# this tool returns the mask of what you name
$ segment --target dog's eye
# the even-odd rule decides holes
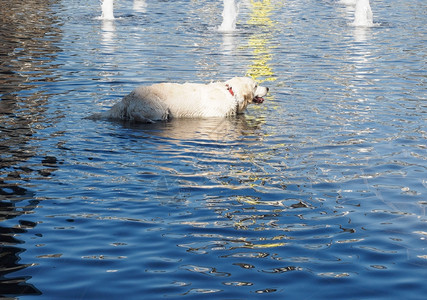
[[[255,84],[255,88],[259,87],[257,86],[259,85]]]

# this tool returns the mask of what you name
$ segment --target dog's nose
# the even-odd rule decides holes
[[[269,88],[268,87],[266,88],[267,92],[269,92]]]

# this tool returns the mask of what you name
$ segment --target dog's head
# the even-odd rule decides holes
[[[226,86],[230,93],[230,94],[234,96],[237,101],[237,113],[243,112],[249,104],[254,103],[258,104],[263,103],[264,99],[263,97],[267,94],[269,90],[267,87],[259,86],[256,81],[250,78],[246,77],[235,77],[225,82]]]

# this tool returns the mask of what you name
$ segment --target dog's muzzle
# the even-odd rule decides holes
[[[264,102],[264,98],[262,97],[260,97],[256,96],[253,100],[254,103],[259,104],[263,103]]]
[[[260,104],[264,102],[264,98],[259,96],[256,96],[253,98],[253,102],[257,104]],[[269,91],[269,89],[267,86],[266,89],[266,95]]]

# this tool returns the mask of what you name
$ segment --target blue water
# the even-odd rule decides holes
[[[426,1],[371,1],[376,27],[358,28],[347,25],[353,21],[353,9],[337,1],[242,1],[235,33],[220,33],[215,30],[221,23],[222,1],[160,1],[124,0],[115,2],[115,21],[101,21],[99,1],[17,0],[1,4],[0,100],[0,296],[19,299],[159,299],[167,298],[268,299],[426,299],[427,290],[427,185]],[[263,105],[250,106],[245,115],[227,119],[181,120],[155,124],[125,124],[83,119],[90,114],[107,109],[138,85],[162,82],[206,82],[250,75],[271,89]]]

